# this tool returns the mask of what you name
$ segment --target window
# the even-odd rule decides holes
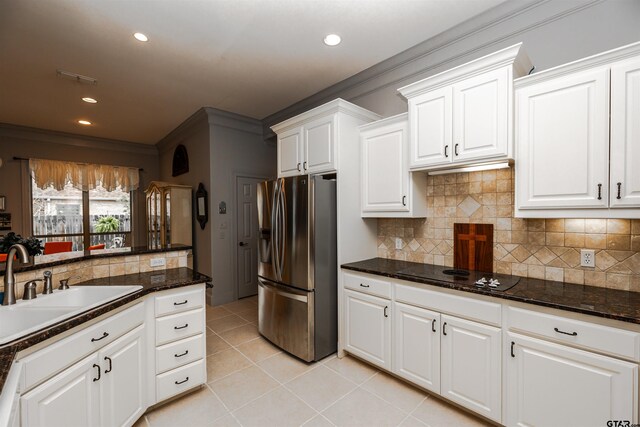
[[[78,251],[89,249],[113,248],[131,246],[132,217],[131,212],[131,193],[120,189],[108,191],[98,184],[95,189],[83,191],[75,188],[68,182],[61,191],[51,186],[40,188],[32,178],[32,193],[33,235],[45,242],[72,242],[71,250]]]

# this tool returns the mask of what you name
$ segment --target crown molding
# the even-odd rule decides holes
[[[221,126],[262,136],[262,122],[259,120],[238,114],[210,107],[203,107],[208,116],[209,124],[215,127]]]
[[[12,138],[30,140],[45,143],[56,144],[87,148],[115,151],[153,156],[158,156],[158,149],[153,145],[143,144],[118,140],[89,136],[36,128],[3,123],[0,123],[0,138]]]
[[[188,137],[201,128],[199,126],[207,125],[208,121],[208,114],[205,108],[200,108],[159,141],[155,145],[160,153],[162,153],[174,147],[179,141]]]

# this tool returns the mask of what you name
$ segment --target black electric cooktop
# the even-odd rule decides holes
[[[409,278],[414,277],[439,281],[449,283],[454,283],[460,286],[466,286],[488,290],[499,291],[505,291],[511,288],[517,284],[520,278],[515,276],[493,273],[487,273],[476,271],[471,271],[447,267],[428,264],[421,264],[398,271],[396,275],[405,276]]]

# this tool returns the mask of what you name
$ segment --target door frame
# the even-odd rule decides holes
[[[237,216],[238,212],[236,212],[237,206],[237,192],[238,178],[244,178],[268,180],[276,179],[275,177],[262,174],[248,173],[240,171],[234,171],[232,175],[233,183],[232,201],[233,205],[233,218],[230,229],[233,235],[232,244],[233,248],[232,255],[232,270],[233,292],[234,302],[239,299],[238,295],[237,280],[238,256],[237,248],[238,244],[237,237]]]

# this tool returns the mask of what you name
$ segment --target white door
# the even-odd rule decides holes
[[[146,406],[144,399],[146,382],[145,371],[146,359],[144,341],[144,324],[136,328],[107,346],[99,352],[98,356],[102,369],[102,377],[100,381],[100,399],[102,426],[131,426],[144,413]]]
[[[258,234],[258,226],[257,195],[256,194],[257,186],[263,179],[245,177],[238,177],[236,185],[236,201],[237,205],[236,214],[236,225],[237,243],[236,250],[237,268],[236,275],[238,298],[243,298],[257,294],[258,284],[258,260],[257,256]]]
[[[345,314],[345,349],[349,352],[382,368],[391,370],[391,343],[390,301],[361,293],[345,290]]]
[[[640,66],[640,59],[636,58],[614,64],[611,71],[611,162],[610,207],[640,207]]]
[[[519,209],[534,208],[573,208],[604,207],[608,206],[609,118],[609,69],[601,68],[577,73],[517,89],[516,94],[517,111],[516,136],[516,197]]]
[[[100,420],[99,384],[102,373],[97,354],[93,355],[79,362],[50,379],[21,397],[22,427],[36,426],[66,427],[71,426],[99,426]]]
[[[501,422],[501,329],[446,315],[441,315],[442,328],[441,347],[441,395],[488,418]]]
[[[302,166],[304,154],[302,151],[303,149],[303,130],[301,126],[278,134],[277,151],[278,149],[278,177],[296,176],[302,173]]]
[[[634,409],[638,401],[638,365],[548,342],[531,338],[516,334],[507,333],[504,353],[507,360],[506,426],[606,426],[609,420],[627,420],[632,424],[638,422],[637,413]]]
[[[408,194],[409,176],[407,165],[407,121],[396,123],[363,132],[361,136],[362,160],[362,177],[363,187],[362,194],[363,212],[407,212],[409,208]]]
[[[312,174],[335,171],[336,169],[336,156],[334,114],[305,124],[304,129],[304,145],[305,149],[303,167],[303,173]]]
[[[464,80],[453,87],[453,161],[465,161],[492,157],[507,156],[508,154],[510,106],[509,98],[511,79],[510,72],[511,65]]]
[[[450,163],[453,157],[452,152],[452,87],[446,87],[409,99],[410,147],[410,169],[418,169],[423,167]]]
[[[394,322],[393,372],[398,375],[418,385],[436,393],[440,393],[440,314],[432,311],[414,307],[400,303],[393,302]]]

